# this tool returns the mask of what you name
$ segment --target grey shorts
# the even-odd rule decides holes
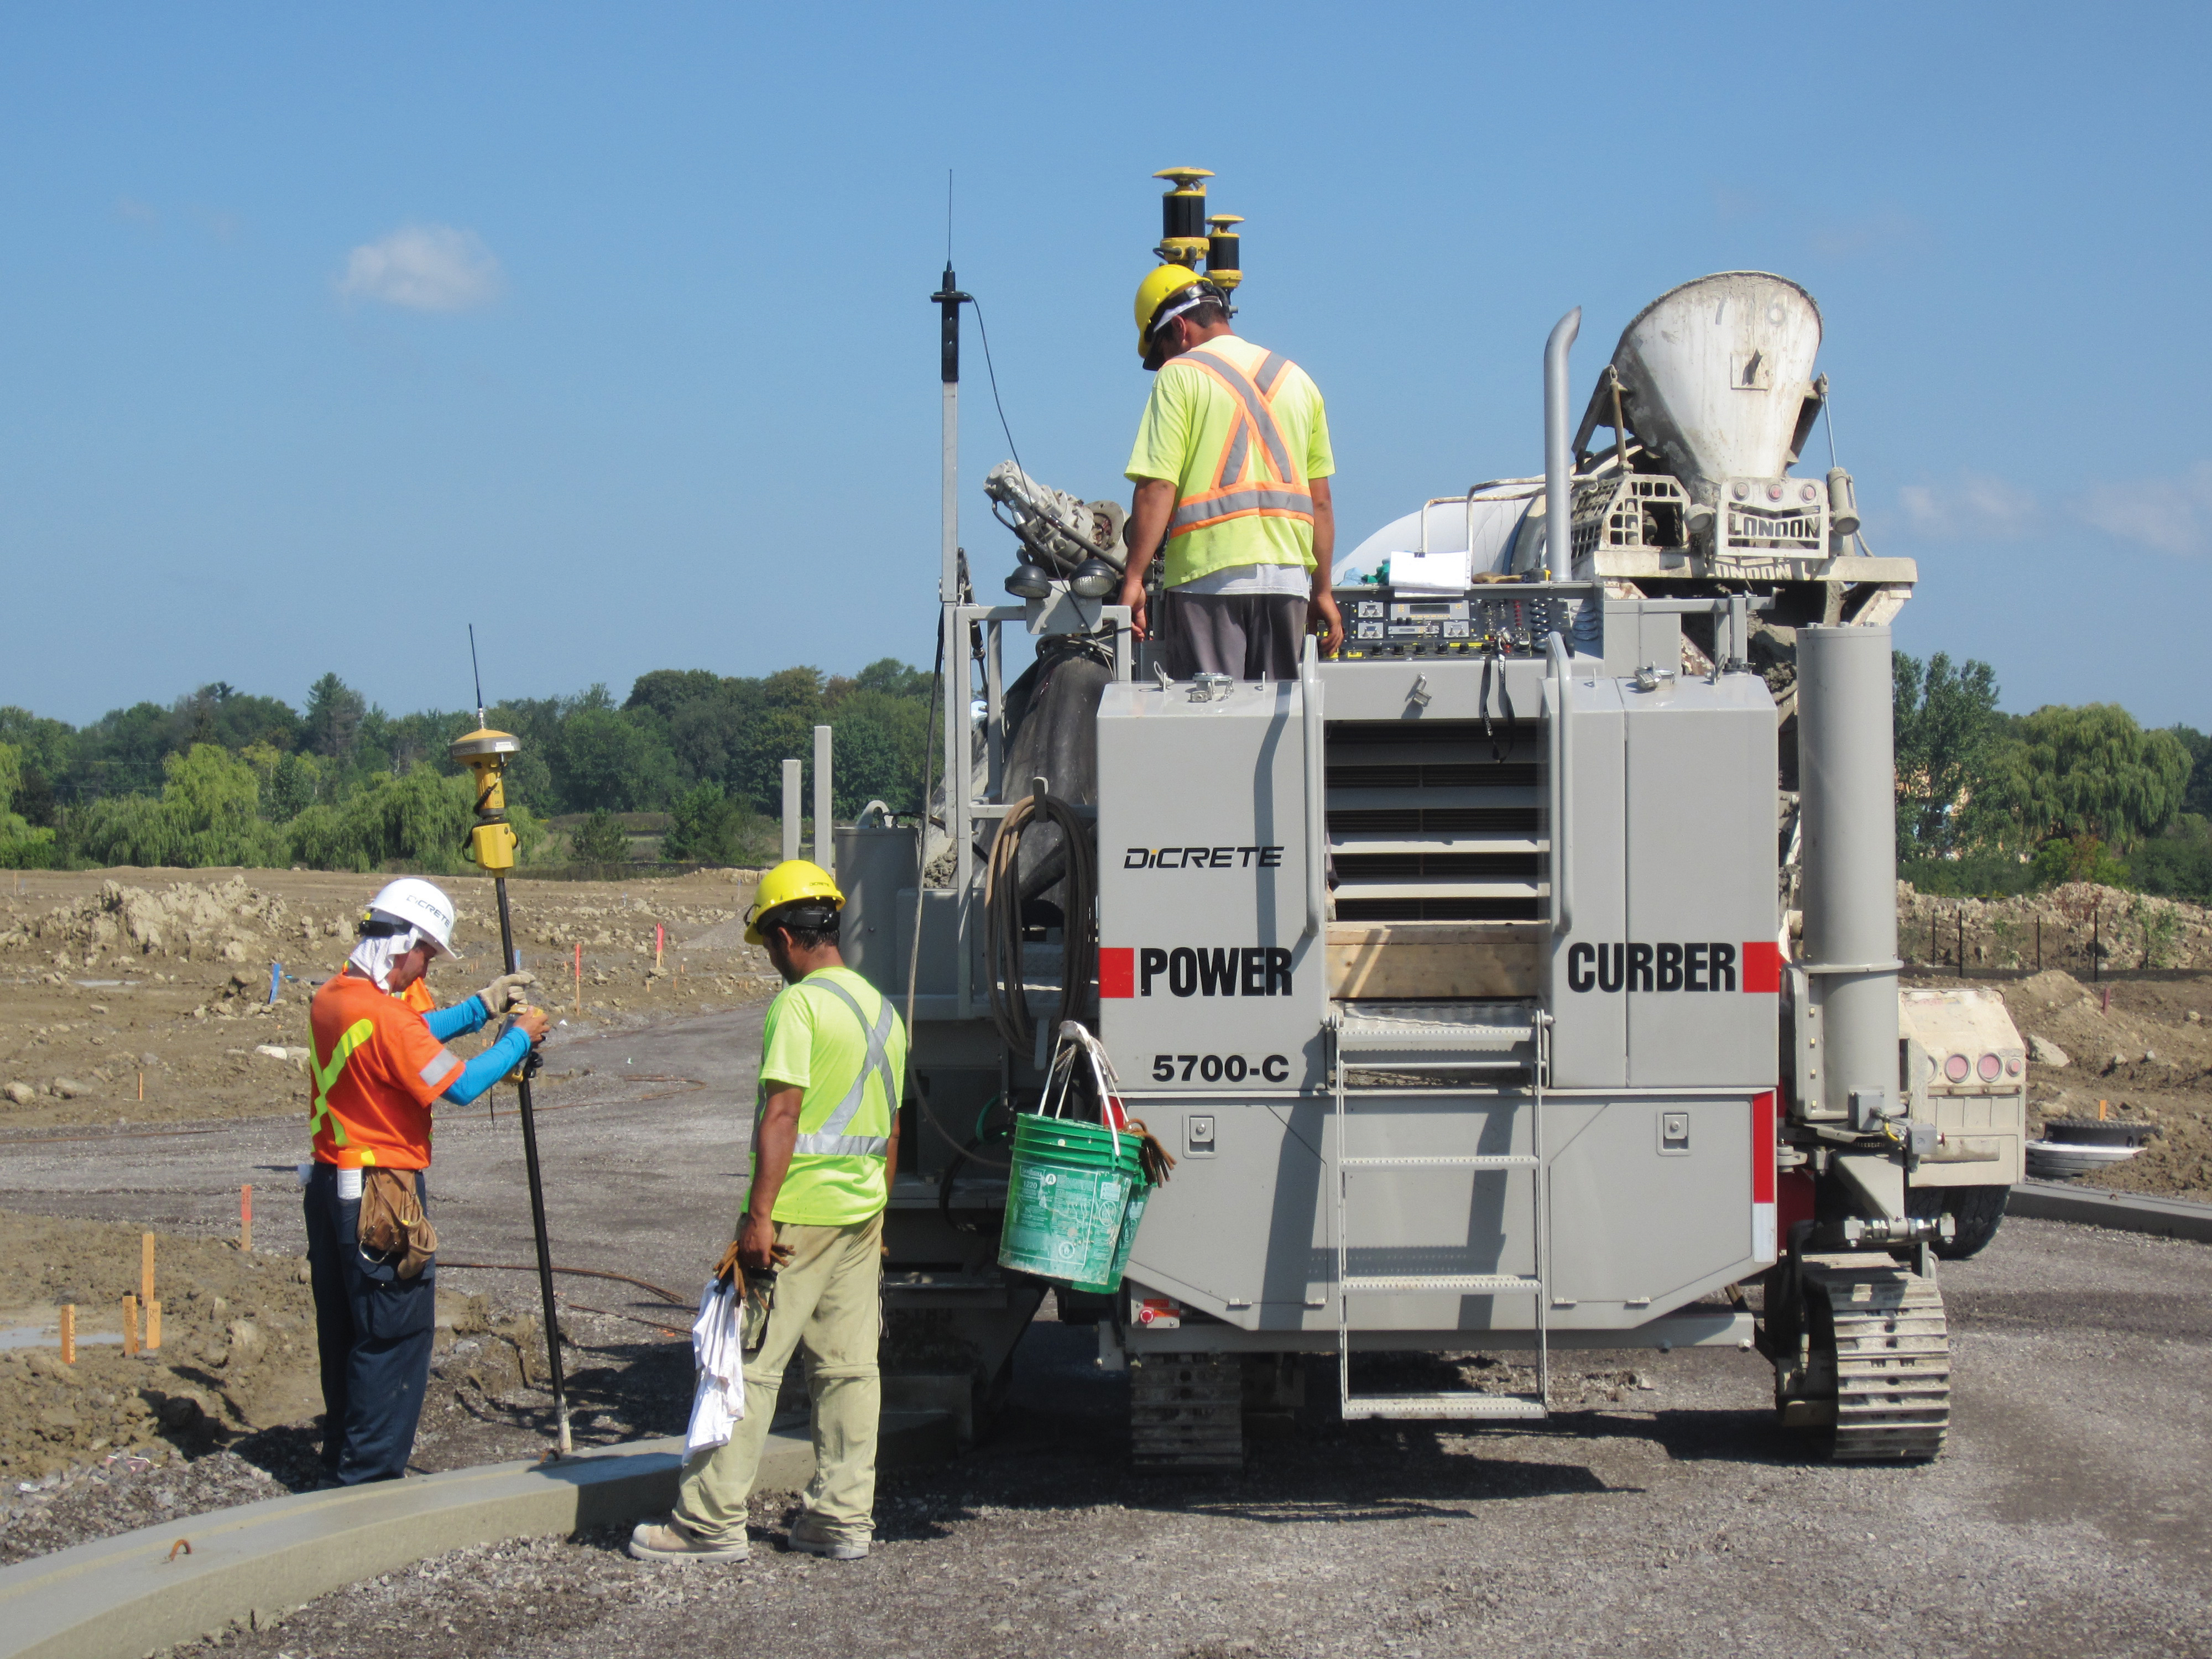
[[[1176,678],[1187,679],[1200,672],[1216,672],[1244,681],[1297,679],[1310,605],[1307,595],[1259,594],[1195,595],[1169,588],[1162,596],[1159,635],[1166,668]]]

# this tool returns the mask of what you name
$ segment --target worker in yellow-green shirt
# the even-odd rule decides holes
[[[1138,635],[1158,639],[1167,671],[1181,679],[1205,671],[1246,680],[1295,678],[1304,635],[1320,633],[1325,655],[1336,653],[1344,630],[1331,586],[1334,525],[1329,479],[1334,470],[1322,398],[1312,380],[1290,360],[1235,336],[1225,290],[1179,264],[1160,265],[1139,287],[1135,313],[1140,356],[1156,378],[1126,473],[1137,485],[1126,537],[1127,556],[1120,602],[1130,607]],[[1148,617],[1146,574],[1155,556],[1164,556],[1162,616]]]
[[[789,860],[766,873],[747,917],[746,941],[763,945],[786,984],[765,1015],[749,1202],[737,1229],[736,1255],[752,1285],[770,1285],[765,1327],[748,1329],[743,1370],[745,1408],[726,1443],[688,1457],[670,1520],[636,1527],[629,1553],[641,1560],[741,1562],[747,1554],[747,1507],[782,1378],[795,1349],[805,1350],[816,1471],[787,1540],[790,1549],[842,1560],[865,1557],[870,1550],[880,1392],[878,1358],[882,1236],[890,1150],[908,1038],[890,1001],[842,962],[838,945],[842,896],[827,872],[806,860]]]

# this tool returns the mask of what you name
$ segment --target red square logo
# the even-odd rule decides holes
[[[1099,992],[1102,998],[1130,998],[1134,996],[1134,947],[1103,947],[1099,950],[1097,972]]]
[[[1774,940],[1747,941],[1742,945],[1741,989],[1747,994],[1778,994],[1780,988],[1781,957],[1779,945]]]

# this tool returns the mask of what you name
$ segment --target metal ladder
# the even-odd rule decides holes
[[[1337,1339],[1342,1418],[1541,1420],[1548,1416],[1549,1379],[1547,1322],[1550,1297],[1542,1081],[1548,1048],[1549,1017],[1531,1008],[1521,1024],[1407,1018],[1333,1012],[1329,1021],[1336,1164],[1335,1212]],[[1439,1169],[1525,1171],[1530,1177],[1534,1241],[1531,1273],[1352,1275],[1348,1269],[1347,1191],[1350,1173],[1360,1170]],[[1492,1395],[1473,1390],[1354,1397],[1350,1386],[1351,1302],[1355,1295],[1448,1292],[1532,1297],[1538,1382],[1535,1395]],[[1530,1153],[1349,1157],[1346,1079],[1348,1055],[1363,1053],[1376,1061],[1414,1065],[1424,1070],[1492,1071],[1521,1067],[1509,1050],[1526,1042]]]

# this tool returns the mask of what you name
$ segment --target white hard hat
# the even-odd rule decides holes
[[[402,878],[387,884],[371,902],[370,911],[396,922],[411,926],[431,939],[443,954],[458,960],[461,957],[451,942],[457,913],[450,898],[434,884],[417,878]]]

